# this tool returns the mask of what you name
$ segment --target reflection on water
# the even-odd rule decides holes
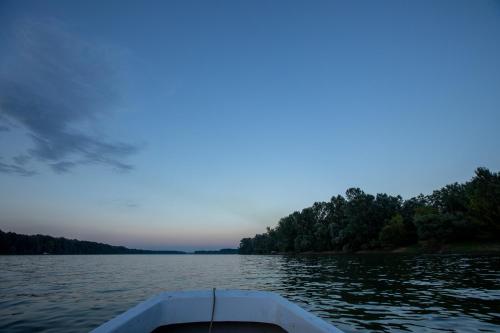
[[[470,256],[442,255],[411,256],[403,255],[374,255],[305,256],[174,255],[43,256],[0,256],[0,331],[11,332],[41,331],[48,332],[85,332],[160,291],[217,288],[253,289],[274,291],[322,317],[347,332],[439,332],[500,332],[500,255]]]

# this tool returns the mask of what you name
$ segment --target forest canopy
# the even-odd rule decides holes
[[[325,202],[317,202],[301,211],[296,211],[289,215],[280,219],[276,227],[272,228],[268,227],[266,232],[250,238],[242,238],[239,247],[239,254],[266,254],[279,252],[338,251],[348,252],[361,250],[382,249],[390,249],[419,243],[433,245],[463,241],[500,241],[500,172],[494,173],[485,168],[478,168],[471,180],[463,184],[453,183],[435,191],[429,195],[421,195],[405,200],[399,195],[393,196],[382,193],[374,195],[368,194],[358,188],[349,188],[344,196],[338,195]]]
[[[123,246],[114,246],[106,244],[94,242],[63,238],[37,234],[38,235],[26,235],[9,232],[4,232],[0,229],[0,254],[183,254],[186,252],[178,251],[155,251],[134,249],[130,249]]]

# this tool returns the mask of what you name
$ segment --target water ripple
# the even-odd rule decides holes
[[[322,317],[347,332],[500,332],[500,255],[480,256],[433,255],[419,256],[395,255],[290,256],[170,255],[110,255],[106,256],[0,256],[0,332],[85,332],[106,321],[141,301],[161,291],[216,288],[225,289],[252,289],[274,291]]]

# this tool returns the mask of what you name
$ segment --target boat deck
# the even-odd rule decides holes
[[[212,328],[212,333],[232,333],[236,332],[241,333],[288,333],[280,327],[276,325],[264,323],[252,322],[214,322]],[[197,323],[190,323],[170,325],[162,326],[155,329],[152,333],[207,333],[209,328],[209,322],[199,322]]]

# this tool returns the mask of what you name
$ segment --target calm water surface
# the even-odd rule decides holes
[[[188,255],[113,255],[91,256],[0,256],[0,332],[86,332],[156,293],[167,290],[207,289],[214,287],[225,289],[253,289],[274,291],[322,317],[347,332],[500,332],[500,255],[473,256],[441,255],[412,256],[392,255],[288,256]]]

